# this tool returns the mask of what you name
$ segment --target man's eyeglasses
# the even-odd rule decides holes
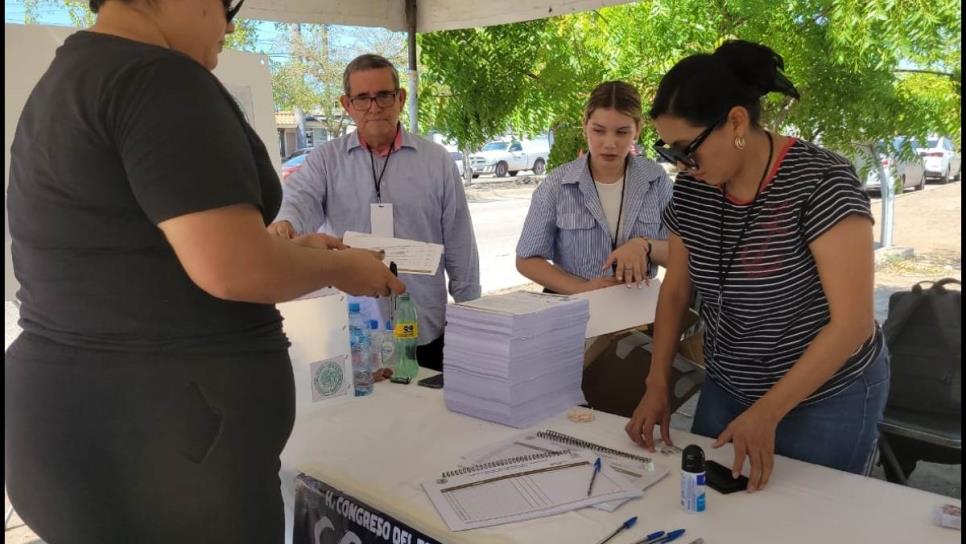
[[[355,110],[360,111],[368,111],[371,107],[373,100],[379,106],[384,108],[392,106],[395,102],[399,92],[399,89],[392,91],[380,91],[373,96],[367,95],[360,95],[350,99],[350,103]]]
[[[673,164],[681,163],[689,170],[696,170],[699,166],[694,157],[694,155],[699,147],[710,134],[728,118],[725,116],[702,131],[698,136],[682,149],[674,146],[668,146],[663,140],[659,139],[655,142],[653,146],[655,150],[659,155]]]
[[[223,0],[223,4],[225,9],[226,15],[226,23],[230,24],[232,20],[237,14],[245,0],[238,0],[236,4],[232,8],[231,4],[232,0]]]

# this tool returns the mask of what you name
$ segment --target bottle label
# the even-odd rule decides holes
[[[693,513],[704,512],[706,508],[705,495],[705,473],[690,473],[681,471],[681,506],[685,512]]]
[[[415,323],[399,323],[395,325],[394,332],[394,337],[398,339],[414,339],[418,337],[418,325]]]

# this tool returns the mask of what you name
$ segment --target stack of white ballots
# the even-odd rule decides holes
[[[588,301],[565,296],[518,291],[507,294],[490,296],[472,301],[448,306],[445,332],[444,363],[445,384],[443,393],[446,405],[452,411],[518,428],[526,427],[585,402],[581,387],[585,332],[589,315]]]

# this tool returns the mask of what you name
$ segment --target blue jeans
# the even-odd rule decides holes
[[[777,428],[775,440],[775,452],[780,455],[857,474],[869,474],[877,443],[878,424],[882,419],[888,395],[890,374],[887,349],[883,346],[882,351],[875,361],[864,370],[863,374],[844,390],[832,397],[808,406],[798,406],[786,415]],[[748,409],[709,379],[702,387],[691,431],[696,434],[716,438],[732,420]]]

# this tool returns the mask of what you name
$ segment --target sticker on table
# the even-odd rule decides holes
[[[312,402],[322,401],[347,394],[350,381],[345,371],[346,354],[329,359],[309,364],[312,387]]]

